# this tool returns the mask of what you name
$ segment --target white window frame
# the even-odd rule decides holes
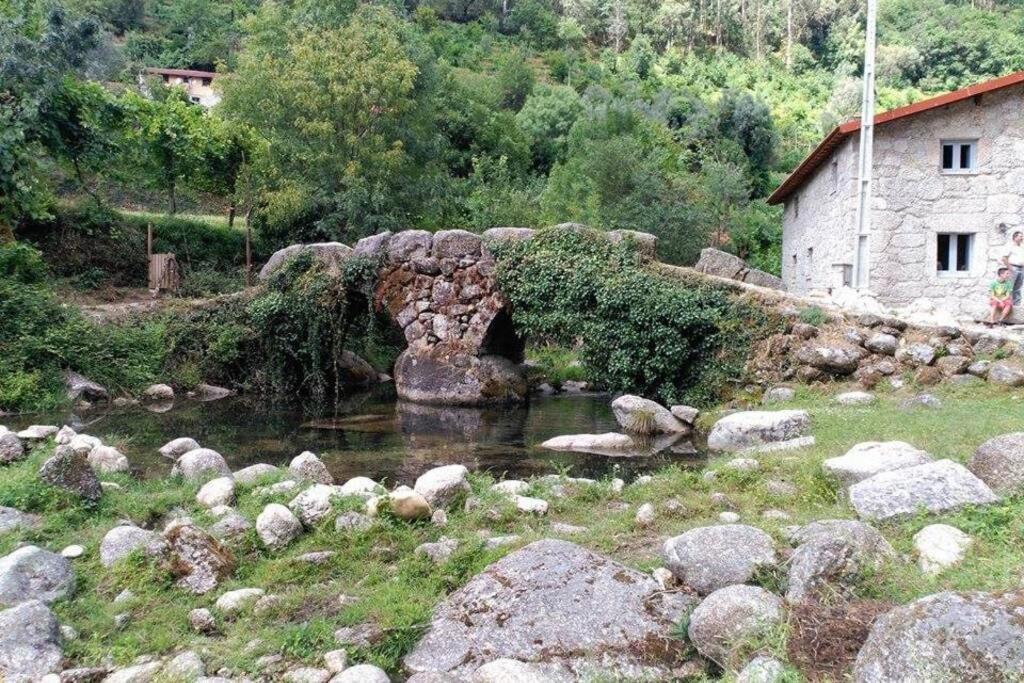
[[[972,232],[938,232],[935,236],[935,248],[933,252],[936,258],[935,272],[940,277],[968,277],[973,270],[976,253],[977,234]],[[947,260],[950,270],[939,270],[938,252],[940,236],[950,236],[947,248]],[[967,237],[968,241],[967,245],[966,268],[962,269],[957,267],[960,263],[958,259],[959,237]]]
[[[965,175],[976,174],[978,171],[978,140],[966,138],[964,139],[944,139],[940,140],[939,151],[939,168],[941,173],[945,175]],[[948,169],[943,166],[945,151],[945,147],[953,145],[954,167]],[[967,167],[959,167],[959,158],[962,154],[962,147],[966,145],[970,150],[970,165]]]

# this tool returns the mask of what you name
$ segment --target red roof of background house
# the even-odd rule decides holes
[[[146,73],[159,75],[183,77],[184,78],[208,78],[213,79],[219,75],[215,72],[179,69],[161,68],[145,68]]]
[[[1024,71],[1020,71],[905,106],[890,110],[875,116],[875,125],[877,126],[950,104],[997,90],[1024,83]],[[833,129],[768,198],[768,204],[777,204],[782,202],[804,182],[815,170],[849,136],[860,129],[860,121],[859,117],[842,124]]]

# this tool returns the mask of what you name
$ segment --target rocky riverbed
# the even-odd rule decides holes
[[[624,478],[545,475],[521,479],[497,478],[454,463],[390,482],[357,475],[339,481],[313,452],[297,453],[288,463],[230,467],[225,456],[185,433],[161,446],[168,476],[146,480],[132,476],[129,458],[105,439],[57,425],[0,433],[0,668],[9,681],[524,681],[718,679],[774,681],[849,677],[856,681],[1011,680],[1024,668],[1021,534],[1024,530],[1024,440],[1011,391],[983,386],[939,388],[928,402],[915,391],[878,391],[852,402],[839,391],[775,392],[768,405],[698,413],[684,406],[662,407],[637,397],[620,397],[612,407],[620,435],[636,441],[706,430],[714,454],[702,471],[671,466]]]

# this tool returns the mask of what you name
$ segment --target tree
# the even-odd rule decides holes
[[[229,118],[247,124],[268,140],[263,153],[254,163],[259,196],[254,215],[277,239],[328,237],[350,239],[380,230],[405,227],[419,220],[443,182],[439,161],[443,156],[434,116],[435,73],[413,27],[381,7],[361,6],[346,25],[334,30],[291,25],[281,8],[268,3],[249,27],[254,36],[240,56],[238,70],[225,79],[223,109]]]
[[[577,118],[583,110],[583,104],[580,97],[573,89],[566,86],[542,86],[529,96],[521,109],[516,116],[516,120],[521,128],[530,138],[535,170],[541,173],[547,173],[553,164],[564,159],[568,143],[568,134]]]
[[[607,19],[606,32],[613,46],[614,51],[617,55],[621,51],[623,42],[628,32],[628,22],[626,14],[626,9],[625,0],[611,0],[607,12]]]
[[[496,77],[502,106],[517,111],[521,108],[534,87],[535,76],[524,54],[518,51],[507,53],[500,63]]]
[[[201,163],[201,174],[197,176],[194,182],[200,188],[226,198],[230,201],[228,219],[229,227],[233,227],[238,203],[240,199],[239,182],[260,145],[260,141],[254,131],[244,124],[232,124],[211,116],[207,118],[211,133],[204,151],[205,157]]]
[[[655,61],[656,55],[652,46],[648,38],[644,35],[638,35],[633,41],[627,53],[628,60],[631,71],[637,75],[640,79],[646,79],[650,74]]]
[[[713,244],[718,247],[726,243],[730,234],[735,226],[733,221],[738,207],[745,205],[749,198],[750,188],[742,169],[734,164],[715,160],[705,161],[701,174],[703,194],[702,203],[708,207],[713,228]]]
[[[118,154],[123,117],[122,108],[98,83],[80,82],[69,76],[65,76],[62,86],[42,107],[41,114],[45,125],[40,133],[40,141],[53,157],[69,166],[80,187],[98,204],[102,203],[96,191],[94,178],[106,169],[111,159]]]
[[[183,93],[173,92],[163,99],[148,99],[128,92],[122,100],[126,111],[133,123],[127,132],[128,157],[130,165],[138,171],[138,180],[152,188],[167,193],[169,213],[177,213],[178,187],[204,176],[215,134],[211,118],[202,108],[188,102]]]
[[[719,133],[724,137],[733,139],[738,143],[754,168],[761,171],[767,170],[773,160],[777,138],[771,113],[767,106],[749,93],[729,90],[724,93],[719,104]]]
[[[60,8],[53,8],[38,31],[24,20],[0,18],[0,118],[0,224],[12,225],[24,218],[41,218],[48,215],[50,200],[49,189],[41,173],[40,162],[45,156],[44,138],[49,138],[53,121],[48,113],[57,109],[54,103],[68,83],[65,77],[81,67],[86,53],[96,42],[96,23],[88,19],[70,20]]]

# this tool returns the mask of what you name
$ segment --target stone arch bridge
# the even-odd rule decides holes
[[[367,257],[380,263],[372,303],[378,311],[385,312],[404,335],[407,345],[395,364],[393,375],[399,397],[413,402],[447,405],[484,405],[524,401],[528,391],[523,364],[524,341],[512,324],[508,301],[497,286],[495,275],[495,259],[490,247],[503,241],[531,239],[535,231],[524,228],[493,228],[479,235],[462,230],[385,232],[361,239],[353,248],[337,242],[293,245],[275,253],[259,273],[264,281],[290,257],[307,250],[338,274],[347,258]],[[602,233],[615,243],[628,237],[635,240],[645,258],[656,258],[656,236],[627,230]],[[554,229],[589,229],[575,224],[562,224]]]

